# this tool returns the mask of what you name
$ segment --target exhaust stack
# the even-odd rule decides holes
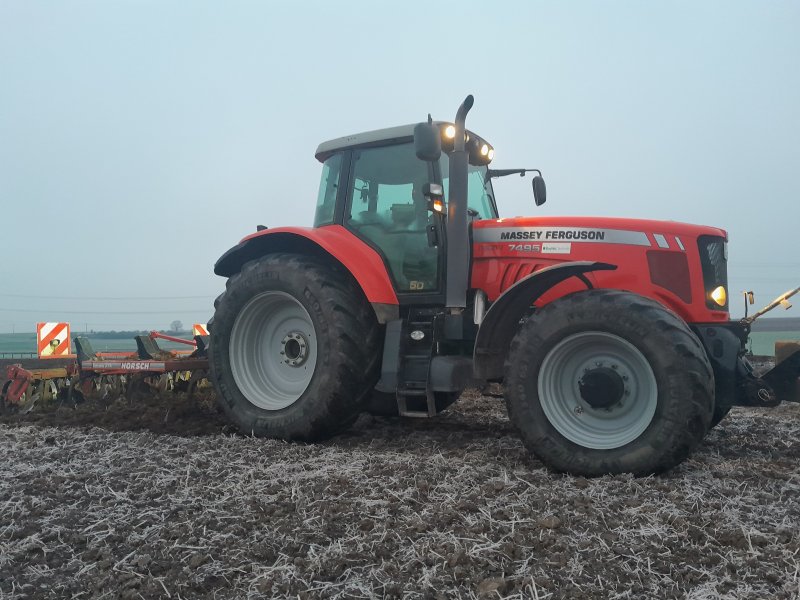
[[[469,246],[467,200],[468,188],[468,165],[469,155],[465,148],[466,129],[465,124],[466,117],[474,102],[473,95],[468,95],[458,109],[454,123],[455,127],[454,149],[450,156],[449,167],[449,190],[447,224],[446,299],[446,307],[450,313],[458,313],[466,307],[466,294],[469,281],[469,264],[470,250]]]

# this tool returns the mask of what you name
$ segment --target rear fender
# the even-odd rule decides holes
[[[246,237],[238,244],[224,253],[216,262],[214,268],[215,274],[225,277],[229,277],[239,272],[245,263],[265,255],[280,252],[285,252],[315,256],[331,261],[349,272],[356,281],[373,308],[380,323],[399,318],[399,303],[384,263],[378,253],[339,224],[316,228],[289,227],[263,230]]]
[[[539,270],[520,280],[506,290],[492,305],[485,315],[477,334],[474,351],[474,370],[476,379],[500,379],[503,375],[503,365],[511,341],[518,329],[520,320],[526,315],[533,303],[552,287],[571,277],[579,277],[588,272],[603,270],[615,270],[617,266],[607,263],[584,261],[576,261],[561,264]],[[586,279],[587,287],[591,286]]]

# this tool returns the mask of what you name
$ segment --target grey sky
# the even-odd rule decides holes
[[[541,167],[548,183],[549,204],[534,208],[527,181],[509,177],[496,185],[501,214],[586,214],[658,218],[721,226],[730,232],[730,291],[755,290],[760,304],[800,282],[798,238],[800,223],[800,3],[794,2],[355,2],[41,2],[0,0],[0,331],[31,330],[37,320],[69,320],[77,330],[167,327],[172,320],[206,321],[225,282],[211,273],[215,258],[260,223],[310,225],[320,170],[312,154],[318,141],[364,130],[418,121],[428,114],[448,120],[467,92],[477,97],[469,125],[496,146],[495,167]],[[132,301],[91,299],[121,297],[163,298]]]

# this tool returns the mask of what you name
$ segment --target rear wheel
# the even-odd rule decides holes
[[[706,354],[696,337],[680,318],[656,302],[627,292],[612,290],[593,290],[564,297],[548,305],[526,320],[512,342],[506,364],[505,390],[510,417],[528,448],[553,470],[592,476],[613,473],[649,474],[667,470],[682,461],[703,437],[711,420],[714,404],[714,378]]]
[[[226,414],[244,433],[295,440],[319,440],[334,434],[351,424],[363,408],[366,396],[377,380],[378,364],[374,357],[380,354],[378,325],[372,310],[350,275],[339,268],[309,257],[287,254],[275,254],[247,263],[240,272],[229,279],[226,292],[217,299],[215,315],[210,324],[213,342],[210,347],[211,376]]]

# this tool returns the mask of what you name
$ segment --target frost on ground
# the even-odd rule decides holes
[[[502,400],[471,393],[443,416],[431,421],[362,418],[350,432],[322,445],[302,445],[241,437],[227,432],[213,414],[208,429],[183,436],[164,433],[161,426],[133,432],[138,421],[128,416],[116,423],[105,414],[96,421],[112,431],[96,428],[90,417],[60,429],[17,418],[0,426],[0,598],[242,598],[247,597],[384,598],[800,598],[800,405],[768,410],[736,409],[709,437],[693,458],[667,476],[636,479],[625,476],[590,480],[550,474],[522,448],[506,417]],[[160,422],[181,431],[181,411],[151,402],[148,409],[160,411]]]

